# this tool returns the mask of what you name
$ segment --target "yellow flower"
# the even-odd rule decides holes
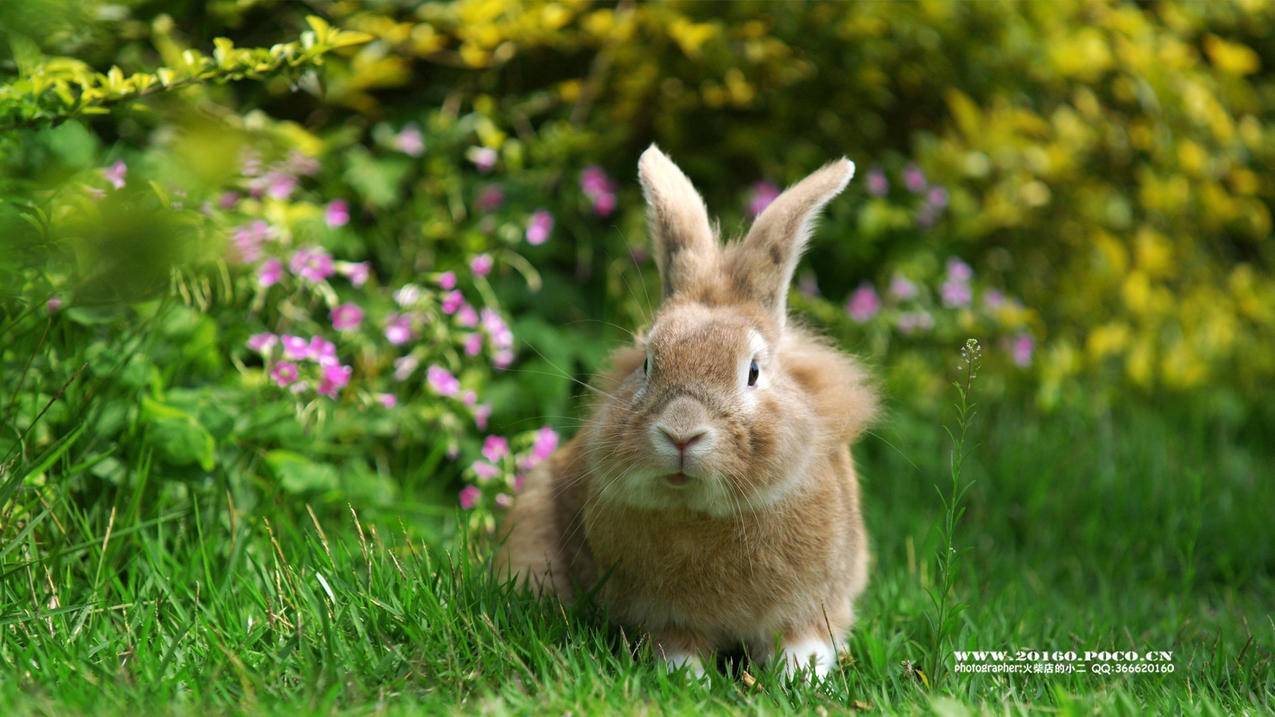
[[[1091,360],[1099,361],[1109,355],[1120,353],[1128,344],[1131,332],[1127,324],[1120,322],[1109,322],[1098,327],[1089,334],[1086,347]]]
[[[1256,72],[1260,67],[1260,57],[1250,48],[1242,44],[1229,42],[1215,35],[1209,34],[1204,41],[1204,49],[1211,62],[1221,70],[1230,74],[1243,76]]]

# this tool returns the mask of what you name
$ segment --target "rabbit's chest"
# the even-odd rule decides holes
[[[732,633],[770,629],[769,618],[797,605],[817,601],[835,568],[835,535],[808,525],[805,530],[777,530],[739,521],[706,520],[700,516],[672,516],[655,511],[614,510],[590,517],[589,541],[601,573],[608,576],[600,594],[610,607],[629,621],[646,625],[676,623],[701,625],[713,631]]]

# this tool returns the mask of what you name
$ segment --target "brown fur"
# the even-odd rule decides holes
[[[844,186],[853,170],[846,160],[832,163],[785,192],[758,219],[744,240],[721,247],[712,235],[703,202],[673,163],[652,147],[639,164],[666,297],[644,339],[614,352],[611,370],[597,381],[601,395],[582,431],[531,476],[506,519],[507,538],[497,568],[568,600],[605,575],[598,597],[622,623],[645,630],[662,650],[704,656],[716,648],[742,643],[764,657],[776,640],[827,639],[838,645],[853,621],[853,602],[867,582],[868,548],[849,445],[873,419],[878,401],[861,366],[805,329],[786,322],[784,297],[816,212]],[[695,450],[662,446],[660,431],[680,435],[702,431],[703,445]],[[751,360],[761,369],[757,387],[746,383]],[[674,486],[667,477],[674,472],[690,477],[686,485]]]

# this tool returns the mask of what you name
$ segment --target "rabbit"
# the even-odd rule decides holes
[[[721,244],[700,195],[682,172],[654,143],[640,156],[639,172],[663,295],[649,330],[612,354],[611,369],[597,381],[599,398],[579,433],[530,474],[501,526],[505,539],[493,565],[504,575],[567,601],[596,586],[596,598],[620,624],[641,630],[670,669],[684,668],[703,676],[716,650],[743,647],[753,660],[782,660],[784,674],[821,678],[835,665],[854,619],[854,603],[868,581],[869,550],[850,444],[873,421],[879,401],[873,383],[858,362],[786,317],[787,289],[819,211],[851,181],[855,164],[844,158],[833,161],[782,193],[757,218],[742,240]]]

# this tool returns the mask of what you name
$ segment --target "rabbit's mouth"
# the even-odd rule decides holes
[[[665,482],[674,487],[683,487],[687,485],[689,481],[688,476],[681,472],[669,474],[664,476]]]

